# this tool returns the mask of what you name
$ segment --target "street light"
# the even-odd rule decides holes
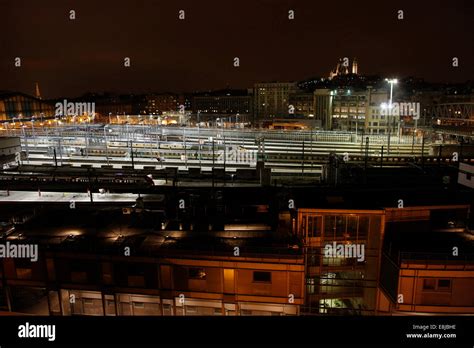
[[[393,85],[398,83],[398,80],[396,79],[386,79],[384,80],[390,84],[390,100],[389,105],[390,109],[392,107],[393,93]]]
[[[389,108],[390,114],[392,109],[393,95],[393,86],[398,83],[398,80],[396,79],[386,79],[384,80],[390,84],[390,95],[389,104]]]
[[[391,125],[390,123],[391,119],[390,117],[392,112],[393,92],[393,86],[398,83],[398,80],[396,79],[386,79],[384,80],[390,84],[390,98],[388,108],[387,122],[388,126],[388,154],[390,150]]]

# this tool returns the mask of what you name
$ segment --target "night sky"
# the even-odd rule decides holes
[[[474,79],[474,0],[323,1],[319,0],[114,0],[47,0],[43,1],[0,0],[0,90],[10,90],[34,94],[34,82],[39,81],[43,97],[77,96],[89,91],[135,92],[174,92],[226,88],[247,88],[260,81],[289,81],[327,75],[341,57],[358,58],[359,73],[401,77],[412,75],[431,81],[459,82]],[[22,57],[22,68],[14,67],[14,57]],[[123,57],[131,57],[131,68],[124,67]],[[452,68],[452,57],[459,57],[459,68]],[[233,67],[233,57],[240,57],[240,68]],[[178,20],[178,12],[185,9],[186,20]],[[70,9],[76,10],[76,20],[69,20]],[[295,20],[288,20],[289,9],[295,10]],[[403,10],[405,19],[397,20],[397,10]]]

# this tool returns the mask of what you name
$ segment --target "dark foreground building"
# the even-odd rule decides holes
[[[51,315],[382,315],[421,313],[474,314],[474,295],[472,291],[474,272],[472,227],[470,223],[472,191],[456,188],[414,186],[403,190],[395,184],[391,189],[315,187],[288,188],[280,187],[226,188],[216,194],[207,189],[169,189],[161,202],[135,204],[82,204],[73,209],[58,203],[2,205],[2,244],[39,245],[38,261],[32,263],[29,258],[1,258],[0,305],[5,312]],[[181,199],[186,203],[186,211],[172,209]]]
[[[4,309],[20,313],[62,315],[297,315],[304,298],[304,261],[301,249],[287,238],[275,236],[270,227],[264,224],[226,224],[219,229],[209,226],[194,226],[174,221],[161,220],[159,211],[153,214],[133,209],[129,214],[121,209],[108,207],[100,210],[84,210],[80,213],[55,209],[39,214],[7,236],[5,240],[11,243],[40,244],[40,255],[37,262],[24,259],[4,259],[2,263],[2,287]]]

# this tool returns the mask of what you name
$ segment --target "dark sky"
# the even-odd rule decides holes
[[[474,0],[468,0],[344,0],[193,0],[43,0],[0,0],[0,90],[14,90],[34,94],[34,82],[39,81],[43,97],[75,96],[90,91],[138,92],[187,91],[223,88],[227,87],[246,88],[259,81],[286,80],[299,80],[314,76],[326,76],[340,57],[358,57],[360,73],[390,76],[418,76],[431,81],[460,82],[474,78]],[[22,57],[22,68],[14,67],[14,57]],[[131,57],[131,68],[123,67],[123,57]],[[179,9],[186,10],[186,20],[178,20]],[[459,68],[452,68],[452,57],[459,57]],[[405,20],[397,20],[397,10],[404,10]],[[233,57],[240,57],[240,68],[233,67]],[[76,10],[76,20],[69,20],[70,9]],[[288,20],[289,9],[295,10],[295,20]]]

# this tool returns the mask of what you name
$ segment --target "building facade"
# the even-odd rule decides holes
[[[166,93],[164,94],[150,94],[146,95],[146,103],[144,107],[140,114],[153,115],[160,115],[164,112],[173,111],[180,111],[180,105],[184,105],[184,100],[183,96],[176,95],[171,93]]]
[[[11,121],[15,119],[29,119],[34,116],[38,118],[43,117],[51,117],[55,115],[54,102],[45,101],[41,99],[21,93],[8,92],[6,93],[0,93],[0,121]]]
[[[314,93],[314,111],[315,119],[319,120],[323,128],[327,130],[336,130],[356,132],[356,131],[374,134],[382,134],[388,132],[389,123],[395,130],[398,121],[394,122],[395,118],[390,118],[390,116],[384,116],[381,109],[383,103],[388,103],[389,97],[387,90],[377,90],[368,88],[362,91],[347,89],[332,90],[328,89],[316,89]]]
[[[290,113],[290,95],[298,92],[297,83],[295,82],[271,82],[269,83],[257,83],[254,87],[254,112],[256,120],[269,119],[277,117],[287,117]]]
[[[305,257],[305,275],[306,279],[304,312],[320,315],[330,314],[347,315],[383,315],[428,313],[433,314],[474,314],[474,294],[471,290],[474,282],[474,240],[466,228],[469,217],[469,205],[452,206],[425,206],[405,208],[387,208],[379,210],[298,209],[297,232],[302,239]],[[364,258],[359,254],[343,254],[348,251],[364,250]],[[340,252],[331,253],[335,246],[340,247]]]
[[[216,91],[216,92],[197,95],[194,98],[194,113],[209,114],[227,114],[231,115],[240,114],[248,114],[252,113],[252,102],[253,104],[252,96],[245,91]]]
[[[293,109],[293,113],[296,117],[300,116],[306,118],[314,118],[314,98],[313,93],[305,93],[301,92],[299,93],[289,94],[289,102]]]
[[[442,314],[446,315],[463,314],[474,314],[474,293],[471,289],[474,285],[474,239],[466,228],[469,220],[469,206],[452,206],[415,207],[402,209],[391,208],[386,210],[386,236],[382,253],[381,276],[379,298],[379,313],[384,314],[400,314],[404,315],[423,314]]]
[[[305,290],[305,309],[308,313],[317,314],[363,315],[375,315],[377,308],[376,298],[379,275],[379,264],[383,237],[384,215],[383,211],[307,209],[299,209],[298,214],[298,235],[302,238],[305,251],[306,289]],[[356,250],[363,251],[363,255],[347,255],[329,252],[336,248],[347,249]]]
[[[159,260],[148,258],[101,257],[99,262],[90,256],[84,255],[69,255],[65,253],[49,253],[45,255],[44,263],[34,263],[5,260],[3,267],[3,273],[9,298],[7,306],[14,312],[22,312],[21,304],[15,295],[26,292],[36,297],[47,292],[48,300],[44,302],[40,315],[96,315],[121,316],[140,315],[220,315],[298,315],[300,306],[303,302],[303,281],[304,267],[302,258],[279,260],[273,258],[205,257],[186,258],[170,256]]]

